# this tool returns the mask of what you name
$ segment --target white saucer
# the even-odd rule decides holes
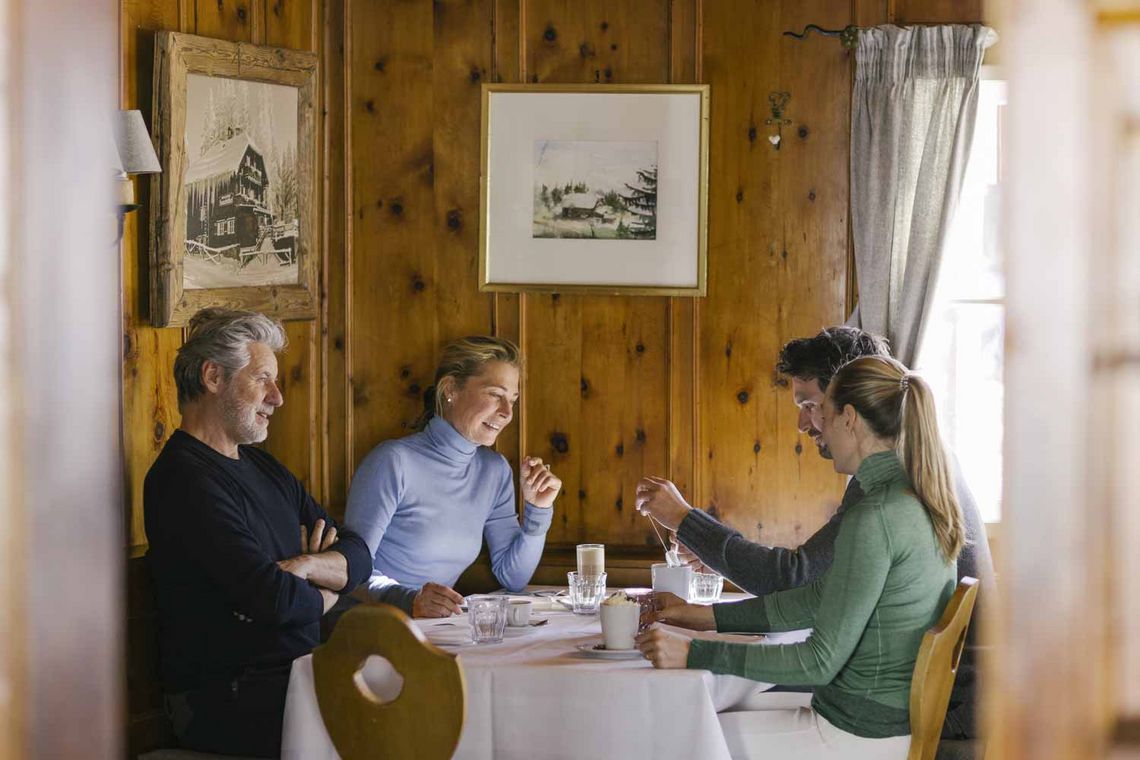
[[[576,649],[583,655],[591,658],[619,660],[632,659],[642,659],[643,655],[638,649],[618,650],[611,650],[594,648],[601,644],[601,639],[576,645]]]

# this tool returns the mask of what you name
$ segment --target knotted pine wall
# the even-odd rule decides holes
[[[851,23],[978,20],[980,6],[936,0],[837,3],[828,0],[311,0],[123,0],[123,106],[150,109],[152,31],[163,29],[319,51],[323,58],[321,314],[316,321],[291,323],[281,373],[286,406],[275,416],[268,445],[335,514],[341,512],[353,468],[377,441],[407,433],[443,342],[465,333],[494,332],[520,340],[528,362],[518,417],[500,445],[512,462],[525,452],[551,461],[566,483],[549,540],[552,548],[589,539],[633,548],[656,541],[647,522],[633,511],[633,484],[644,473],[669,475],[693,498],[756,539],[791,544],[809,535],[831,512],[843,483],[797,432],[789,391],[774,374],[774,358],[783,341],[844,319],[848,298],[848,132],[851,59],[836,40],[814,37],[799,43],[780,34],[812,23],[837,29]],[[480,294],[477,289],[480,85],[484,82],[704,82],[711,85],[708,293],[706,299]],[[183,331],[146,325],[146,210],[129,217],[124,242],[124,434],[130,499],[126,513],[132,547],[143,546],[141,478],[179,420],[170,368]],[[768,143],[768,95],[777,90],[791,94],[780,150]]]

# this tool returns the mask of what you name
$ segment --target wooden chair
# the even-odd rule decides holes
[[[466,688],[463,674],[455,656],[430,644],[402,611],[385,604],[360,604],[342,615],[328,642],[313,651],[313,668],[316,692],[321,715],[334,746],[343,760],[383,757],[395,760],[409,759],[426,760],[450,758],[456,748],[463,724]],[[383,656],[404,679],[401,693],[392,701],[380,703],[357,674],[371,655]]]
[[[923,638],[914,668],[910,698],[911,743],[907,760],[934,760],[938,750],[940,737],[952,689],[963,650],[967,631],[977,597],[978,583],[976,578],[963,577],[958,584],[938,623],[927,631]]]

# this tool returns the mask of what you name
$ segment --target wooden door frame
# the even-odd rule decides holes
[[[6,30],[0,49],[0,482],[0,692],[0,731],[0,760],[58,757],[121,757],[123,572],[122,459],[120,443],[121,269],[115,242],[116,221],[111,179],[113,162],[112,114],[117,105],[119,7],[115,0],[0,0],[0,19]]]

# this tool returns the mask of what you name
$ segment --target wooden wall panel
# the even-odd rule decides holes
[[[980,23],[983,17],[983,0],[892,0],[891,5],[892,22],[901,25],[919,23]]]
[[[347,286],[350,260],[348,227],[350,218],[346,205],[347,156],[351,155],[347,147],[346,99],[348,80],[346,69],[346,0],[327,0],[323,3],[322,56],[322,72],[325,102],[322,187],[324,230],[324,269],[321,274],[322,291],[321,308],[322,331],[321,417],[323,421],[323,459],[321,464],[325,507],[342,517],[351,470],[347,458],[347,432],[351,423],[351,396],[347,387],[347,337],[348,331]]]
[[[790,392],[773,373],[778,350],[786,340],[843,320],[846,254],[846,149],[849,64],[841,48],[832,40],[793,41],[780,36],[782,31],[807,23],[840,28],[849,23],[849,9],[831,2],[741,2],[705,3],[703,16],[704,78],[712,88],[708,298],[700,306],[700,489],[696,500],[755,540],[794,545],[812,533],[833,510],[843,481],[817,455],[811,441],[798,435]],[[783,128],[779,150],[768,141],[769,93],[787,91],[791,97],[785,115],[794,123]]]
[[[257,0],[195,0],[195,34],[234,41],[255,42],[255,26],[260,30],[261,24],[261,14],[264,8]]]
[[[655,540],[648,524],[632,512],[633,485],[643,473],[667,474],[689,495],[755,538],[792,544],[809,534],[835,504],[842,482],[797,433],[789,394],[772,372],[782,342],[843,319],[847,279],[847,154],[851,59],[833,39],[788,40],[779,33],[811,23],[838,28],[852,22],[974,20],[981,10],[929,0],[835,3],[745,0],[391,2],[346,0],[123,0],[123,104],[149,110],[151,33],[159,28],[322,51],[324,106],[320,179],[323,223],[321,318],[287,325],[292,346],[280,362],[287,405],[276,415],[267,447],[340,514],[354,466],[377,441],[407,433],[443,342],[463,334],[492,331],[521,340],[527,360],[518,420],[498,446],[514,464],[528,452],[552,461],[566,484],[549,542],[554,547],[593,537],[633,549]],[[477,291],[479,86],[486,80],[560,82],[708,82],[712,87],[708,298],[698,299],[485,295]],[[131,544],[144,546],[140,481],[178,419],[170,368],[182,334],[146,325],[145,210],[128,217],[124,245],[124,430]],[[767,143],[768,94],[781,89],[791,94],[780,150]]]
[[[554,463],[566,486],[555,508],[560,511],[547,543],[573,543],[602,535],[607,543],[632,546],[657,543],[650,524],[633,510],[635,483],[644,473],[666,474],[668,457],[669,299],[660,297],[607,297],[564,295],[528,297],[522,314],[527,338],[524,347],[528,363],[524,454],[534,454]],[[523,45],[527,81],[567,83],[591,82],[632,83],[668,81],[670,73],[670,4],[666,2],[586,2],[560,1],[526,3]]]
[[[354,466],[378,441],[405,434],[422,408],[422,395],[431,382],[439,345],[460,334],[490,330],[491,300],[462,287],[461,280],[471,263],[455,253],[476,239],[463,218],[477,208],[477,195],[457,177],[471,165],[462,154],[478,126],[478,112],[455,94],[460,87],[477,97],[478,87],[471,77],[490,69],[491,40],[484,35],[490,27],[490,4],[352,2],[348,22],[352,57],[348,64],[352,97],[349,108],[351,164],[352,225],[348,368],[353,407],[351,429],[347,431],[350,464]],[[458,23],[453,41],[467,40],[454,50],[448,44],[436,58],[437,13]]]
[[[301,479],[305,486],[319,501],[323,499],[322,469],[319,461],[323,436],[320,424],[321,378],[320,326],[322,309],[318,308],[318,319],[286,322],[289,347],[279,358],[279,378],[285,404],[274,415],[265,448]],[[256,12],[253,16],[254,43],[311,51],[318,51],[317,32],[321,22],[318,3],[314,0],[249,0]],[[317,199],[322,198],[323,151],[318,147],[316,170],[318,181]],[[326,271],[326,251],[321,244],[318,254],[321,272]],[[318,123],[318,146],[323,145],[323,118]],[[319,231],[315,239],[324,242]]]
[[[346,284],[349,293],[348,386],[352,395],[352,423],[347,432],[349,465],[352,469],[378,440],[402,434],[418,412],[420,396],[431,369],[432,304],[420,295],[429,287],[416,256],[427,252],[418,242],[432,236],[433,195],[430,177],[431,109],[430,105],[432,16],[425,4],[348,1],[346,32],[352,57],[347,61],[352,99],[346,103],[351,157],[348,169],[352,215],[351,279]]]
[[[182,342],[180,329],[155,329],[149,325],[147,252],[149,245],[149,179],[136,179],[138,211],[126,216],[121,251],[123,278],[123,432],[127,533],[130,546],[141,546],[146,544],[142,506],[142,483],[146,472],[179,421],[176,392],[171,372],[175,355]],[[184,21],[194,19],[176,0],[128,0],[122,4],[122,41],[121,108],[142,110],[149,124],[151,108],[153,38],[155,30],[194,31],[183,26]]]
[[[670,3],[664,0],[531,0],[525,3],[526,80],[532,82],[557,83],[657,83],[669,81],[669,41]]]

